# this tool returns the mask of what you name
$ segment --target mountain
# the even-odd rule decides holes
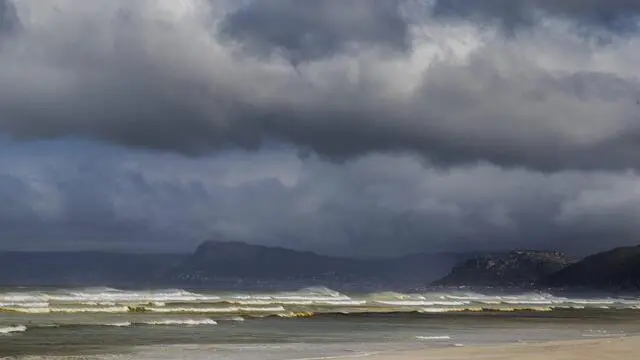
[[[5,286],[138,286],[154,283],[172,268],[181,261],[184,255],[180,254],[135,254],[100,252],[0,252],[0,285]]]
[[[636,290],[640,289],[640,246],[633,247],[623,247],[604,252],[599,253],[589,256],[578,262],[567,267],[548,277],[546,284],[550,286],[559,287],[574,287],[596,289],[623,290]]]
[[[432,284],[438,286],[460,286],[464,285],[471,286],[510,287],[525,287],[534,286],[542,282],[550,275],[559,271],[569,265],[569,261],[563,253],[555,251],[516,250],[511,252],[480,255],[462,262],[455,266],[448,275]]]
[[[432,281],[444,275],[457,263],[471,255],[451,253],[417,254],[391,259],[356,259],[321,255],[312,252],[234,242],[209,241],[202,244],[191,254],[136,254],[101,252],[0,252],[0,286],[102,286],[125,287],[205,287],[223,289],[258,289],[262,288],[283,289],[322,285],[345,291],[372,290],[396,290],[405,291],[410,288],[423,287]]]
[[[277,247],[271,247],[235,242],[208,241],[200,245],[192,255],[187,257],[169,274],[168,281],[175,283],[189,284],[197,286],[240,287],[244,286],[251,287],[276,285],[281,286],[289,285],[295,287],[301,285],[308,286],[318,284],[343,289],[361,289],[375,287],[390,289],[405,289],[412,286],[422,286],[444,274],[458,261],[465,256],[460,254],[417,254],[394,259],[363,260],[320,255],[312,252],[305,252]]]

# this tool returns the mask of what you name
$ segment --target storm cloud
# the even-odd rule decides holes
[[[249,49],[268,54],[281,49],[281,56],[288,58],[295,66],[301,62],[331,57],[337,53],[356,51],[359,46],[378,46],[400,51],[409,49],[409,24],[401,13],[401,0],[367,0],[337,1],[285,0],[283,1],[256,1],[229,14],[221,22],[221,33],[239,41]]]
[[[494,26],[439,15],[445,2],[387,1],[293,1],[252,1],[241,3],[197,0],[181,1],[94,1],[84,4],[60,0],[46,3],[29,0],[14,3],[22,27],[3,42],[0,57],[0,130],[17,138],[86,137],[126,145],[202,154],[225,148],[257,149],[269,141],[289,143],[329,159],[341,160],[370,153],[415,153],[432,162],[446,166],[487,161],[497,165],[553,171],[564,169],[622,169],[639,167],[638,153],[640,84],[637,75],[639,36],[604,28],[611,41],[603,44],[581,33],[579,19],[605,9],[592,0],[587,8],[576,8],[571,0],[558,5],[543,1],[515,2],[521,8],[535,7],[559,15],[510,37]],[[635,20],[635,2],[617,2],[608,9]],[[488,2],[485,7],[450,1],[470,11],[492,12],[507,6],[499,2]]]
[[[388,256],[415,252],[489,250],[520,248],[560,249],[579,255],[617,245],[634,244],[640,231],[637,215],[640,211],[639,176],[633,172],[614,174],[602,172],[586,173],[572,171],[550,174],[521,170],[505,170],[489,164],[460,167],[448,170],[428,167],[415,155],[371,155],[341,164],[323,161],[314,156],[301,160],[293,149],[283,148],[259,152],[227,152],[216,156],[186,159],[180,156],[137,151],[77,141],[3,144],[0,156],[0,225],[4,231],[1,244],[4,249],[99,249],[147,251],[189,251],[204,239],[219,239],[282,246],[331,254],[361,256]]]
[[[19,20],[13,3],[8,0],[0,0],[0,36],[6,35],[15,30],[19,25]]]
[[[586,27],[601,27],[624,32],[637,30],[637,18],[640,11],[640,3],[633,0],[614,0],[610,1],[596,0],[491,0],[482,1],[464,0],[436,0],[433,12],[438,16],[461,17],[477,21],[496,21],[510,30],[514,30],[523,26],[530,26],[535,25],[549,17],[558,17],[577,22]]]
[[[284,246],[342,255],[376,256],[425,251],[489,250],[520,247],[557,248],[579,254],[635,242],[639,237],[640,191],[640,80],[637,66],[640,62],[639,5],[631,1],[576,1],[358,0],[348,1],[114,0],[76,1],[0,0],[0,138],[0,179],[0,249],[105,249],[189,251],[203,240],[212,238]]]

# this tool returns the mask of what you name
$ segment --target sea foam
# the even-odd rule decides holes
[[[163,319],[161,320],[155,320],[143,322],[140,324],[151,325],[157,325],[161,326],[178,325],[194,326],[205,325],[217,325],[217,322],[211,319]]]
[[[25,332],[27,329],[27,327],[23,325],[16,325],[12,326],[0,327],[0,334],[8,334],[12,333]]]
[[[103,287],[77,289],[41,290],[32,290],[0,292],[0,312],[10,312],[32,314],[61,313],[188,313],[201,314],[216,313],[234,315],[275,315],[279,313],[356,313],[410,312],[440,313],[467,311],[543,311],[569,309],[577,310],[586,309],[640,309],[640,298],[586,298],[557,296],[543,292],[525,292],[518,294],[501,294],[483,293],[456,289],[407,294],[394,292],[383,292],[364,295],[350,295],[321,287],[308,288],[297,291],[265,293],[235,293],[195,292],[181,289],[125,290]]]

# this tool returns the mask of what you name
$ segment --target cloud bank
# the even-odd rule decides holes
[[[13,249],[104,249],[147,251],[189,251],[204,239],[212,238],[282,246],[342,255],[367,256],[385,256],[424,251],[497,250],[508,248],[557,248],[578,254],[636,241],[640,228],[637,216],[640,211],[640,177],[634,172],[617,173],[568,171],[551,174],[521,170],[506,170],[488,164],[446,169],[425,167],[419,157],[404,155],[372,155],[341,164],[323,161],[314,156],[302,160],[289,148],[258,152],[231,152],[208,157],[186,159],[176,155],[141,152],[83,142],[66,141],[29,144],[4,144],[0,156],[0,224],[3,230],[2,246]]]
[[[337,254],[374,256],[423,251],[500,249],[518,247],[557,248],[580,253],[638,241],[640,205],[640,83],[637,66],[640,62],[640,6],[635,1],[457,0],[272,0],[235,1],[227,0],[99,0],[84,2],[65,0],[0,0],[0,135],[8,137],[0,142],[0,204],[0,225],[3,230],[2,248],[189,250],[203,239],[216,238],[286,246]]]
[[[497,165],[551,171],[566,169],[622,169],[638,167],[640,85],[637,75],[639,37],[635,32],[620,32],[612,24],[619,20],[637,24],[637,5],[631,1],[604,2],[590,1],[588,6],[577,6],[575,1],[492,1],[488,2],[448,1],[427,2],[391,0],[359,1],[257,1],[237,2],[197,0],[179,1],[94,1],[84,4],[61,0],[48,2],[4,0],[4,9],[16,8],[17,30],[4,38],[0,55],[0,130],[17,138],[50,138],[62,136],[81,136],[124,145],[203,154],[226,148],[258,149],[268,140],[289,143],[336,161],[373,153],[415,153],[436,164],[453,165],[486,161]],[[508,35],[499,26],[476,21],[473,13],[515,23],[526,14],[540,14],[535,24]],[[595,23],[587,34],[580,29]]]

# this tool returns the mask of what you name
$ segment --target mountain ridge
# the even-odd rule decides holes
[[[431,284],[435,286],[479,286],[502,287],[520,287],[524,288],[535,287],[544,282],[547,277],[568,266],[571,262],[564,253],[554,250],[530,250],[521,249],[505,252],[498,252],[483,254],[466,260],[454,266],[448,275]]]
[[[546,280],[544,285],[556,287],[583,288],[618,290],[640,290],[640,245],[638,246],[620,247],[590,255],[579,261],[549,276]]]
[[[342,287],[348,284],[375,285],[403,288],[410,286],[422,285],[443,274],[458,261],[466,256],[462,254],[415,254],[389,259],[359,259],[322,255],[309,251],[300,251],[279,247],[274,247],[236,242],[208,241],[201,244],[192,255],[187,257],[169,276],[172,281],[190,283],[199,285],[232,284],[251,282],[255,284],[262,282],[276,281],[305,282],[309,285],[318,284],[330,284],[335,287]]]
[[[235,242],[210,240],[202,243],[190,254],[150,254],[91,251],[61,252],[39,251],[0,251],[0,286],[103,286],[126,287],[161,287],[166,286],[232,288],[243,287],[247,289],[267,287],[289,289],[311,286],[325,286],[345,290],[390,290],[427,289],[433,286],[474,286],[571,289],[584,290],[640,290],[640,246],[618,248],[590,255],[576,262],[557,251],[528,250],[482,253],[420,253],[385,259],[358,259],[318,254],[313,252]]]

